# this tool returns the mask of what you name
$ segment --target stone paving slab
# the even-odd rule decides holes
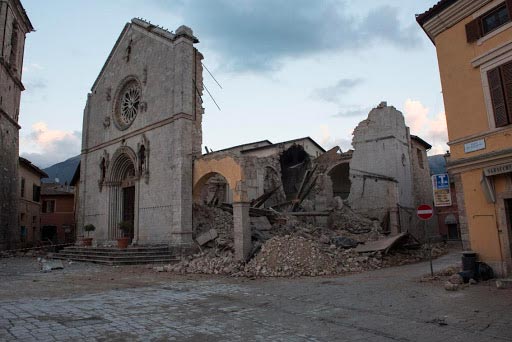
[[[429,270],[425,263],[343,277],[327,278],[236,280],[226,278],[174,279],[170,275],[166,282],[145,286],[108,290],[71,296],[6,299],[0,301],[0,341],[193,341],[465,341],[512,341],[511,311],[512,303],[512,290],[497,290],[494,286],[481,284],[456,292],[446,292],[441,283],[420,283],[418,278]],[[457,261],[457,256],[448,256],[436,261],[436,269],[442,268]]]

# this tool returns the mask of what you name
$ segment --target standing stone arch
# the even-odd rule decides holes
[[[130,233],[132,240],[136,239],[138,228],[137,215],[138,217],[138,185],[139,175],[137,167],[137,157],[134,151],[130,147],[122,146],[115,153],[109,166],[106,185],[109,187],[108,196],[108,237],[111,241],[122,236],[122,233],[118,227],[119,223],[123,221],[131,221],[133,229]]]

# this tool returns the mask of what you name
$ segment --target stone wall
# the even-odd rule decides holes
[[[5,116],[0,115],[0,250],[4,250],[16,245],[19,238],[18,229],[18,183],[17,179],[18,167],[18,127],[5,118]]]
[[[423,222],[417,218],[416,212],[415,208],[422,204],[427,204],[433,207],[433,196],[432,183],[430,175],[430,169],[426,150],[424,146],[416,140],[411,138],[410,141],[411,147],[410,151],[413,177],[413,189],[414,203],[413,207],[414,211],[411,213],[412,219],[409,230],[414,236],[421,240],[425,240],[429,237],[440,237],[438,223],[436,217],[434,217],[426,222]]]
[[[348,199],[352,208],[378,219],[383,220],[388,212],[399,207],[412,208],[414,200],[412,190],[412,174],[409,149],[409,142],[408,131],[402,113],[382,102],[378,107],[373,109],[369,114],[367,119],[362,121],[354,130],[352,143],[354,150],[350,164],[350,171],[351,189]]]
[[[18,122],[21,93],[24,89],[21,79],[25,40],[26,33],[31,32],[33,28],[19,0],[8,0],[0,2],[0,43],[1,49],[0,54],[0,250],[15,247],[19,241],[18,210],[18,181],[19,127]]]
[[[192,157],[201,153],[201,123],[203,111],[201,99],[202,81],[201,55],[192,44],[197,41],[188,27],[181,27],[173,34],[136,18],[127,24],[94,85],[88,99],[84,115],[81,170],[79,227],[91,223],[97,227],[93,237],[100,243],[107,243],[120,234],[116,225],[122,218],[123,208],[121,203],[124,184],[135,187],[134,243],[143,244],[169,243],[173,244],[190,243],[192,238]],[[139,84],[140,96],[136,118],[126,127],[120,124],[117,104],[128,82]],[[119,178],[121,173],[131,168],[133,174]],[[101,161],[106,160],[104,170]],[[121,157],[124,161],[118,163]]]
[[[433,198],[429,167],[426,152],[426,143],[417,138],[412,139],[401,112],[383,102],[376,108],[370,111],[367,119],[360,122],[354,131],[353,144],[354,150],[350,164],[350,193],[348,199],[350,205],[353,209],[370,217],[380,220],[393,234],[407,231],[424,242],[429,237],[439,236],[435,219],[426,222],[419,220],[416,214],[416,207],[422,203],[433,205]]]

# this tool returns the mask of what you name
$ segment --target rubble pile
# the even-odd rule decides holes
[[[336,271],[336,261],[333,254],[328,254],[323,252],[318,244],[302,237],[294,237],[287,235],[283,237],[274,237],[269,240],[261,247],[261,251],[248,263],[244,270],[244,275],[255,276],[310,276],[334,274]]]
[[[176,264],[164,266],[164,270],[170,272],[181,274],[207,274],[230,275],[240,272],[244,269],[243,263],[235,260],[233,251],[226,250],[217,254],[217,251],[213,249],[207,252],[202,252],[188,257]]]
[[[272,227],[272,234],[279,236],[292,235],[299,236],[321,242],[327,244],[331,244],[333,239],[341,236],[347,238],[355,239],[359,242],[372,241],[377,240],[383,236],[379,232],[379,226],[372,221],[354,213],[350,209],[346,210],[344,209],[331,211],[330,217],[336,217],[335,224],[328,223],[328,227],[318,226],[300,219],[282,214],[282,220],[278,220]]]
[[[338,209],[332,211],[329,217],[329,225],[332,229],[337,230],[344,230],[354,234],[368,233],[375,230],[380,228],[380,225],[378,221],[373,221],[363,216],[356,213],[348,206],[344,205],[344,206]]]
[[[193,205],[193,226],[197,236],[208,231],[211,229],[215,229],[218,233],[218,237],[215,241],[217,247],[232,249],[233,247],[233,234],[234,229],[233,224],[233,215],[219,208],[196,204]]]
[[[354,249],[358,244],[381,239],[385,236],[380,233],[380,226],[373,221],[359,215],[346,206],[331,212],[334,224],[330,224],[326,227],[314,225],[310,220],[304,220],[282,213],[276,213],[271,226],[260,228],[256,225],[252,225],[252,234],[253,246],[252,257],[248,263],[239,262],[234,258],[233,241],[233,218],[230,213],[218,208],[198,205],[194,205],[194,228],[198,235],[214,230],[218,233],[217,237],[201,245],[199,253],[187,257],[175,264],[164,266],[165,271],[181,274],[209,274],[228,275],[238,277],[283,277],[337,275],[371,270],[417,262],[428,258],[428,251],[426,245],[415,249],[398,248],[389,253],[376,252],[360,254]],[[441,256],[444,252],[442,245],[435,245],[432,250],[433,257]]]

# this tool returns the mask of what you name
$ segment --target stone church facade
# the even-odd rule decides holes
[[[131,236],[134,244],[145,245],[165,243],[186,244],[192,242],[192,218],[193,158],[201,155],[202,134],[201,127],[203,111],[201,98],[202,92],[202,56],[193,45],[198,42],[190,28],[182,26],[173,33],[139,19],[133,19],[124,28],[88,96],[84,112],[81,166],[80,203],[78,219],[79,230],[86,224],[95,224],[94,238],[98,244],[109,244],[123,234],[118,227],[120,222],[127,221],[133,226]]]
[[[18,122],[21,92],[25,89],[21,80],[25,40],[26,34],[34,30],[32,25],[20,1],[16,0],[0,0],[0,250],[15,247],[20,238],[20,234],[18,230],[18,165],[19,143],[19,132],[20,126]]]

